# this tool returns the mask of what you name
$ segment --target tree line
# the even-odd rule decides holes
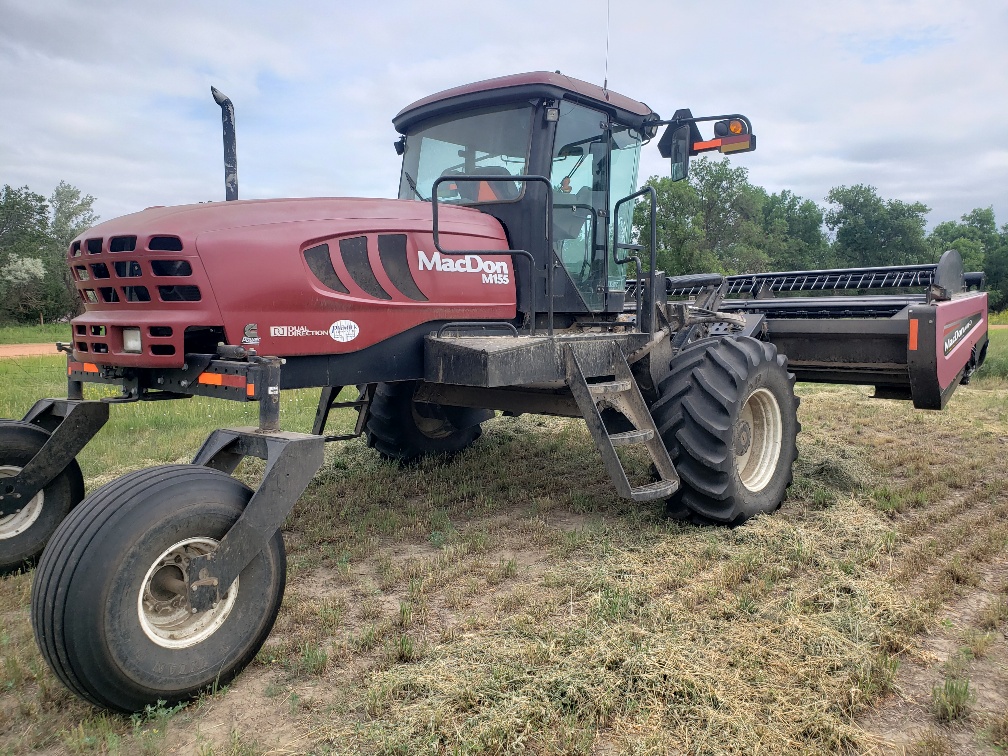
[[[80,312],[81,306],[66,258],[68,247],[75,236],[97,223],[98,218],[93,209],[95,198],[64,182],[60,182],[48,199],[26,187],[14,188],[6,184],[0,192],[0,322],[48,322],[72,318]]]
[[[874,187],[862,184],[836,187],[827,194],[825,208],[788,190],[773,194],[749,182],[747,169],[724,159],[710,159],[704,156],[692,162],[687,180],[674,183],[670,178],[651,177],[647,182],[657,193],[657,267],[670,275],[709,272],[725,274],[852,267],[867,267],[936,262],[944,250],[955,249],[961,254],[966,271],[985,271],[991,310],[1008,307],[1008,224],[997,227],[993,207],[972,209],[957,221],[943,221],[928,234],[926,220],[930,209],[924,203],[882,198]],[[639,203],[635,212],[634,225],[637,238],[649,245],[647,203]]]

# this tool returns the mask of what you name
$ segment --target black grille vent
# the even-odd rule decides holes
[[[90,265],[94,279],[106,279],[110,278],[110,274],[107,265],[104,263],[98,263]]]
[[[117,291],[111,287],[101,287],[100,292],[103,300],[108,303],[115,303],[120,301]]]
[[[148,249],[152,251],[158,251],[177,252],[182,251],[183,247],[181,240],[177,237],[169,236],[156,236],[151,238]]]
[[[109,247],[109,251],[113,253],[133,251],[136,249],[136,242],[137,240],[135,236],[122,236],[110,239]]]
[[[102,239],[87,239],[86,244],[88,254],[100,254],[102,250]]]
[[[337,274],[332,263],[328,244],[321,244],[305,250],[303,254],[311,272],[328,288],[341,293],[348,294],[348,290]]]
[[[135,261],[116,261],[114,264],[116,275],[121,278],[132,277],[140,277],[142,274],[141,268],[139,262]]]
[[[149,302],[151,299],[148,289],[144,286],[127,286],[122,288],[126,301],[131,302]]]
[[[154,276],[175,276],[186,277],[192,275],[192,269],[190,263],[184,260],[151,260],[151,267]]]
[[[407,257],[406,234],[379,234],[378,239],[378,245],[380,260],[385,271],[394,285],[407,297],[416,301],[428,301],[427,297],[420,291],[411,272]]]
[[[159,286],[158,288],[160,299],[166,302],[177,302],[181,301],[190,302],[201,301],[201,296],[199,288],[195,286],[182,285],[178,286]]]
[[[356,284],[364,291],[375,298],[385,300],[393,299],[382,287],[375,276],[369,260],[367,246],[367,237],[360,236],[341,240],[339,244],[344,264]]]

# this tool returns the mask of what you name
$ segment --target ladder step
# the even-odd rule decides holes
[[[631,488],[631,496],[634,501],[647,501],[666,498],[672,495],[679,487],[678,481],[671,481],[661,480],[656,482],[637,487]]]
[[[647,429],[637,430],[633,430],[609,435],[610,439],[614,447],[636,444],[645,443],[651,440],[654,436],[654,431]]]
[[[612,381],[587,384],[589,390],[593,397],[609,396],[624,393],[630,390],[632,386],[632,381],[625,379],[620,379]]]

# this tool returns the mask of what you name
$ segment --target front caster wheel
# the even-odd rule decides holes
[[[62,520],[84,497],[84,481],[79,467],[74,460],[49,484],[16,512],[0,518],[0,573],[8,572],[30,564],[42,551],[45,545]],[[0,421],[0,479],[16,476],[44,445],[50,435],[46,430],[32,424],[19,421]]]
[[[189,464],[143,469],[111,482],[87,498],[58,529],[39,562],[32,598],[32,624],[42,655],[58,677],[75,693],[98,705],[127,712],[142,710],[147,704],[185,700],[210,687],[228,683],[253,658],[272,629],[282,598],[287,573],[283,540],[279,530],[210,610],[195,613],[189,605],[186,567],[190,559],[211,552],[241,514],[253,491],[222,472]]]

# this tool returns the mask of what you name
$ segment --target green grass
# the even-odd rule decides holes
[[[449,462],[429,459],[410,469],[388,464],[360,441],[328,446],[325,464],[284,525],[289,582],[276,627],[251,666],[227,688],[176,711],[159,707],[135,719],[100,712],[72,695],[49,672],[34,645],[28,614],[31,573],[0,580],[0,753],[248,753],[265,752],[418,753],[780,753],[869,752],[878,742],[857,720],[898,688],[900,666],[928,656],[921,634],[937,625],[944,605],[975,590],[978,575],[1006,557],[1008,502],[1003,486],[1003,438],[1008,437],[1008,392],[1000,379],[987,377],[957,391],[945,412],[917,412],[906,402],[870,400],[870,388],[800,385],[800,458],[782,511],[733,529],[690,527],[665,518],[660,504],[632,504],[617,498],[583,422],[531,416],[494,419],[474,446]],[[212,428],[254,422],[256,407],[194,398],[186,401],[113,406],[109,424],[80,456],[89,489],[129,469],[190,458]],[[37,398],[66,393],[60,357],[0,360],[0,416],[20,417]],[[985,721],[968,690],[942,685],[923,702],[962,725]],[[281,407],[285,429],[310,428],[317,392],[285,392]],[[1003,600],[978,619],[984,632],[1004,629],[1008,610]],[[647,472],[647,459],[629,455],[631,474]],[[1003,356],[1008,343],[993,334],[991,357]],[[354,414],[339,410],[334,427],[349,429]]]
[[[1008,308],[999,312],[989,314],[989,319],[990,324],[1003,325],[1008,325]]]
[[[989,345],[986,360],[976,374],[976,379],[991,379],[1004,380],[1008,379],[1008,329],[991,329],[988,334],[989,338]]]
[[[58,341],[69,342],[71,338],[71,328],[69,323],[54,323],[43,325],[0,325],[0,344],[54,343]]]
[[[212,430],[221,427],[257,424],[257,404],[196,398],[175,402],[139,402],[113,406],[108,423],[88,445],[78,458],[86,479],[102,482],[136,468],[189,460]],[[66,397],[65,358],[58,356],[0,358],[0,418],[20,419],[35,402],[42,397]],[[281,408],[281,421],[285,429],[310,432],[319,395],[315,389],[284,392]],[[336,413],[329,425],[347,433],[352,427],[352,418]],[[92,398],[111,394],[113,390],[94,385],[85,385],[85,397]]]

